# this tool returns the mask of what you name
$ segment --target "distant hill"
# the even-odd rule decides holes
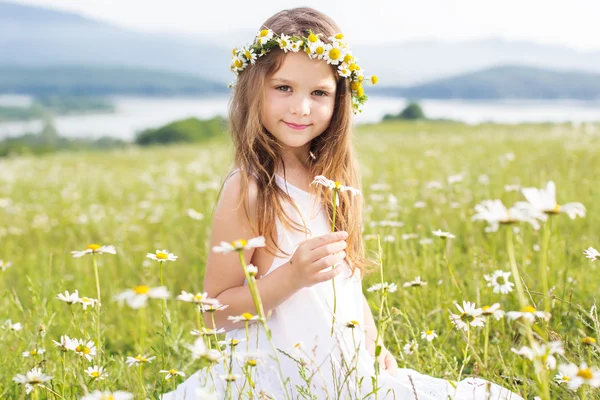
[[[0,65],[48,66],[67,65],[113,66],[171,71],[199,76],[206,79],[227,83],[233,78],[228,68],[233,46],[242,45],[252,40],[255,31],[232,31],[213,37],[196,37],[138,32],[71,13],[33,6],[0,1]],[[512,41],[491,38],[482,40],[448,43],[428,41],[419,41],[388,44],[351,45],[365,72],[379,75],[382,85],[402,86],[419,84],[434,79],[502,65],[520,65],[559,70],[578,70],[600,73],[600,51],[591,52],[579,51],[562,46]]]
[[[18,67],[0,66],[0,93],[26,94],[35,96],[46,95],[67,95],[94,96],[117,95],[162,96],[181,95],[207,95],[223,93],[229,91],[224,83],[217,83],[194,76],[173,73],[131,68],[105,67]]]
[[[518,66],[503,66],[432,81],[424,84],[407,87],[376,87],[369,88],[369,93],[418,99],[469,99],[473,100],[496,99],[561,99],[600,100],[600,74],[594,74],[578,71],[557,71],[538,68]]]

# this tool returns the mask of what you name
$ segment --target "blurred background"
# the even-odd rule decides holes
[[[57,148],[112,147],[134,142],[141,144],[197,139],[222,130],[229,93],[227,86],[233,76],[229,70],[231,48],[250,42],[265,19],[280,9],[307,5],[331,15],[346,35],[360,64],[370,74],[378,74],[380,85],[367,88],[370,101],[355,123],[376,123],[385,119],[435,119],[461,121],[468,124],[493,123],[568,122],[577,124],[600,120],[600,27],[595,19],[600,13],[600,3],[593,1],[506,1],[498,2],[429,0],[425,1],[309,1],[213,2],[177,0],[168,2],[85,0],[17,0],[0,2],[0,156],[24,151],[43,152]]]

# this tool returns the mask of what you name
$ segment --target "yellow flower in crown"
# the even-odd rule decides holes
[[[315,34],[311,29],[307,31],[307,36],[288,35],[284,34],[279,35],[268,29],[263,29],[256,34],[253,44],[233,49],[230,70],[237,76],[249,65],[255,64],[257,59],[274,49],[279,49],[287,53],[288,51],[297,52],[303,51],[312,59],[322,60],[337,67],[339,76],[349,79],[352,96],[352,104],[355,113],[362,112],[362,107],[368,98],[364,92],[364,85],[373,85],[378,83],[378,77],[374,75],[365,77],[363,71],[357,63],[348,44],[341,32],[327,38],[327,42],[322,40],[322,34]],[[235,87],[235,80],[228,86]]]

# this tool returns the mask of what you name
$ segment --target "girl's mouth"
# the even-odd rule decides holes
[[[288,123],[284,121],[283,121],[286,125],[292,129],[297,130],[302,130],[309,126],[310,125],[300,125],[296,124]]]

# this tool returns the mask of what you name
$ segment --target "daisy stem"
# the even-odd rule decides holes
[[[146,392],[143,380],[142,364],[140,364],[138,369],[139,373],[139,380],[143,395],[144,400],[146,397]]]
[[[485,327],[484,348],[484,367],[487,368],[488,353],[489,337],[489,332],[490,328],[491,316],[486,322]]]
[[[162,299],[161,306],[162,335],[161,358],[161,363],[162,369],[165,369],[165,361],[166,339],[165,316],[165,311],[166,299]],[[164,286],[163,279],[163,266],[164,262],[159,262],[159,272],[160,286],[162,287]],[[161,383],[162,393],[166,392],[165,391],[164,386],[164,379],[161,379]]]
[[[462,295],[462,290],[457,281],[454,275],[452,266],[450,263],[448,255],[448,250],[449,244],[448,240],[444,238],[442,242],[443,244],[443,251],[444,261],[449,272],[453,282],[455,286],[461,295]]]
[[[50,392],[51,393],[56,397],[61,398],[59,399],[64,399],[64,395],[62,396],[50,388],[46,386],[40,384],[39,386],[44,389]]]
[[[139,342],[140,350],[139,348],[140,353],[144,353],[145,343],[145,324],[146,316],[145,307],[141,307],[143,308],[140,308],[140,333]]]
[[[521,308],[524,308],[527,304],[521,280],[520,276],[516,262],[513,239],[513,233],[512,229],[508,228],[506,230],[506,238],[507,252],[509,257],[509,261],[511,268],[512,273],[514,278],[517,291]]]
[[[66,365],[65,367],[66,360],[66,356],[65,352],[63,352],[62,357],[62,384],[61,389],[62,397],[64,398],[65,387],[66,383]]]
[[[96,254],[92,252],[92,258],[95,276],[96,285],[97,293],[97,297],[98,303],[97,301],[96,308],[97,312],[96,317],[97,345],[96,343],[98,361],[99,365],[101,362],[102,352],[101,354],[102,347],[100,325],[100,313],[101,295],[99,277],[98,267],[97,265]]]
[[[544,311],[549,313],[551,308],[547,272],[548,254],[552,220],[554,219],[550,216],[548,220],[544,226],[543,244],[542,251],[540,261],[539,269],[543,287],[544,305]]]
[[[333,297],[333,308],[332,323],[330,336],[333,336],[335,323],[335,317],[337,305],[336,293],[335,278],[332,278],[331,283],[332,281]],[[335,226],[337,206],[338,196],[338,191],[334,189],[333,200],[333,207],[332,224],[331,231],[335,233]],[[331,267],[334,268],[333,264]]]
[[[460,382],[462,374],[466,364],[468,361],[468,352],[470,344],[470,338],[471,330],[469,325],[467,325],[467,343],[465,348],[463,352],[463,359],[461,367],[459,373],[457,381]]]

